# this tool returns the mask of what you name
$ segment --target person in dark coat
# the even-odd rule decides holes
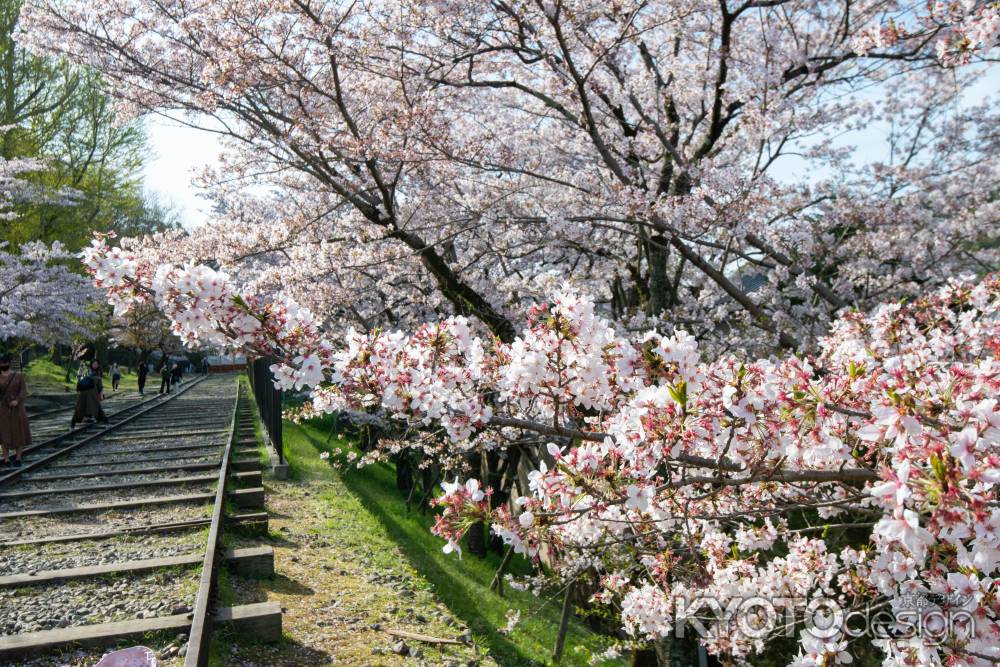
[[[169,394],[171,386],[171,366],[168,358],[165,354],[161,360],[159,366],[159,371],[161,378],[160,394]]]
[[[24,402],[27,396],[27,389],[24,375],[11,369],[11,355],[3,354],[0,358],[0,446],[2,446],[2,462],[0,468],[10,467],[21,468],[23,448],[31,444],[30,424]],[[11,449],[15,452],[15,458],[12,463],[9,458]]]
[[[139,394],[144,396],[144,390],[149,370],[148,363],[144,360],[138,365],[137,372],[137,381]]]
[[[104,397],[101,367],[98,361],[94,360],[90,366],[90,375],[78,382],[77,389],[78,393],[76,405],[71,423],[71,429],[75,428],[76,424],[90,418],[107,425],[108,419],[101,405]]]
[[[182,363],[176,362],[173,367],[172,372],[172,384],[178,386],[181,384],[183,376],[184,371],[184,367]]]

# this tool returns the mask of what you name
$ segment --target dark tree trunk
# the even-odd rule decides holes
[[[396,468],[396,484],[398,490],[405,492],[410,492],[413,487],[413,471],[409,453],[409,450],[403,450],[397,457],[395,468]]]
[[[645,649],[641,650],[633,650],[629,658],[629,667],[658,667],[658,662],[656,652],[651,649]]]
[[[656,234],[647,241],[647,254],[649,265],[649,300],[647,304],[647,315],[659,315],[668,308],[672,300],[672,284],[668,276],[668,262],[670,251],[667,239],[661,234]]]
[[[466,536],[468,549],[471,554],[481,558],[487,556],[486,539],[486,525],[482,522],[476,522],[470,526]]]
[[[568,629],[569,618],[572,612],[573,584],[572,582],[568,584],[564,594],[560,618],[560,623],[553,651],[553,661],[557,664],[561,662],[566,634]]]
[[[435,249],[421,238],[406,231],[398,230],[390,235],[401,241],[418,253],[423,265],[435,279],[442,295],[449,300],[460,314],[478,317],[498,338],[507,343],[513,342],[516,335],[514,325],[491,305],[485,298],[462,280]]]

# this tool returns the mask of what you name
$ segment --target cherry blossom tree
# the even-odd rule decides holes
[[[0,158],[0,220],[9,221],[16,217],[16,213],[11,210],[16,203],[45,201],[46,197],[40,188],[31,183],[24,178],[26,174],[43,170],[45,166],[44,162],[31,158],[23,158],[9,159]],[[4,126],[0,126],[0,132],[10,128]]]
[[[96,307],[100,306],[100,296],[87,276],[71,271],[69,265],[76,262],[75,256],[58,243],[47,245],[41,242],[29,242],[14,250],[6,243],[0,243],[0,341],[8,344],[14,339],[38,343],[64,342],[91,332]],[[15,204],[34,203],[54,203],[66,205],[72,203],[72,191],[47,191],[26,180],[24,176],[29,173],[44,170],[47,166],[39,160],[25,158],[6,160],[0,157],[0,221],[11,221],[17,218],[12,208]]]
[[[417,437],[368,452],[362,464],[406,446],[422,448],[449,473],[435,530],[455,552],[470,529],[485,524],[515,552],[545,562],[560,585],[577,587],[616,618],[618,629],[667,656],[676,627],[705,630],[701,643],[727,660],[751,663],[791,632],[797,640],[786,660],[797,666],[843,664],[866,650],[841,623],[824,635],[803,620],[817,610],[892,610],[896,624],[873,643],[888,664],[991,664],[997,660],[995,484],[1000,480],[998,390],[997,117],[995,102],[964,97],[988,72],[995,44],[995,2],[934,4],[925,14],[899,2],[537,0],[352,2],[284,0],[190,2],[34,0],[24,10],[25,39],[35,47],[93,65],[113,81],[124,115],[149,111],[209,114],[229,145],[218,169],[202,176],[218,199],[219,218],[200,230],[109,244],[99,237],[83,258],[120,316],[139,306],[160,308],[186,343],[233,347],[279,360],[272,369],[281,387],[311,390],[311,412],[381,409]],[[884,129],[885,151],[861,161],[844,136],[876,124]],[[783,602],[780,625],[759,611],[732,618],[720,613],[751,597]],[[897,622],[912,610],[927,632],[906,633]],[[792,185],[778,175],[795,158],[803,171]]]
[[[171,322],[152,304],[143,304],[111,318],[107,332],[110,338],[119,346],[134,350],[138,353],[137,360],[145,359],[152,350],[175,350],[181,347],[179,341],[172,331]]]
[[[75,260],[74,255],[65,251],[59,243],[49,246],[40,242],[32,242],[22,245],[17,252],[10,251],[6,244],[0,245],[0,341],[8,342],[13,339],[38,343],[66,342],[91,333],[101,303],[100,295],[87,276],[73,271],[68,267],[68,263]]]
[[[156,303],[173,319],[183,338],[232,345],[280,359],[273,370],[284,387],[313,387],[313,411],[382,407],[398,419],[436,432],[452,455],[484,449],[531,460],[525,492],[501,506],[489,501],[495,490],[473,479],[445,483],[436,531],[454,552],[468,527],[482,520],[518,553],[547,560],[563,583],[588,582],[593,602],[616,612],[625,631],[662,648],[680,623],[710,629],[701,640],[714,653],[745,662],[790,629],[800,637],[796,666],[846,663],[853,652],[847,625],[816,635],[801,620],[818,602],[845,612],[885,608],[927,623],[947,617],[948,626],[908,634],[897,627],[873,642],[885,655],[884,664],[991,664],[1000,658],[993,577],[997,570],[995,485],[1000,482],[1000,417],[995,396],[1000,384],[1000,277],[954,281],[909,304],[889,303],[868,314],[853,312],[837,318],[816,355],[752,360],[731,354],[704,363],[695,340],[683,332],[622,337],[588,300],[568,291],[532,309],[527,326],[512,342],[476,337],[462,316],[422,325],[413,332],[349,332],[342,344],[327,339],[309,311],[288,300],[272,301],[238,293],[229,277],[206,267],[158,267],[96,240],[85,261],[120,309],[137,300]],[[751,597],[787,606],[788,624],[699,614],[707,600],[724,610]],[[526,434],[547,442],[542,454],[533,453]]]

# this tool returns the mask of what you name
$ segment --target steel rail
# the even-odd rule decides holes
[[[209,644],[211,633],[211,610],[219,562],[218,555],[220,548],[222,527],[224,523],[230,457],[236,437],[243,389],[237,378],[237,391],[232,413],[228,439],[223,454],[219,473],[212,518],[208,535],[199,588],[192,614],[187,653],[185,657],[184,667],[204,667],[208,664]]]
[[[191,468],[210,470],[209,465],[218,470],[217,474],[192,475],[149,482],[128,482],[119,485],[103,483],[78,487],[60,487],[0,494],[0,502],[25,499],[53,493],[79,493],[147,486],[167,486],[216,480],[216,490],[188,496],[131,499],[93,505],[53,507],[0,513],[0,518],[16,518],[30,515],[87,512],[106,507],[120,508],[165,502],[180,502],[196,497],[215,502],[210,517],[139,526],[129,526],[82,535],[68,535],[0,542],[0,546],[8,546],[67,542],[119,535],[174,531],[205,526],[208,530],[203,559],[196,552],[184,560],[194,565],[200,562],[202,568],[199,585],[192,611],[187,617],[189,638],[184,667],[203,667],[207,666],[212,627],[217,622],[244,622],[259,615],[281,618],[276,609],[237,609],[216,609],[217,575],[222,561],[228,557],[220,539],[226,522],[252,521],[261,517],[253,514],[226,516],[227,501],[230,497],[229,482],[247,473],[229,472],[239,450],[239,436],[245,427],[246,395],[237,379],[228,427],[213,432],[226,434],[221,456],[210,462],[191,464]],[[70,453],[164,405],[201,383],[203,378],[188,384],[165,400],[159,400],[138,410],[133,405],[128,416],[121,417],[109,428],[103,429],[49,453],[21,469],[0,478],[0,486],[23,474],[42,472],[36,469],[46,466],[54,472],[53,460]],[[24,635],[22,645],[0,646],[0,655],[21,650],[38,650],[46,641],[62,643],[62,639],[44,637]],[[38,479],[43,482],[46,478],[67,479],[89,477],[93,473],[82,473],[75,475],[42,475]],[[75,569],[50,573],[57,579],[75,573]],[[165,620],[183,624],[185,619],[179,616]],[[149,458],[126,462],[134,465],[142,465]],[[159,564],[162,559],[154,559],[139,565]],[[4,584],[12,587],[21,581],[12,579]],[[112,452],[94,452],[102,458]],[[263,489],[245,489],[261,495]],[[245,504],[238,498],[233,499],[242,508]],[[112,564],[103,569],[117,571]],[[106,470],[93,476],[108,475]],[[259,471],[255,481],[259,488]],[[95,568],[82,568],[89,573]],[[125,632],[120,627],[114,632]]]
[[[75,450],[107,434],[160,407],[165,405],[202,382],[203,378],[186,385],[180,390],[169,395],[166,400],[157,400],[152,404],[147,406],[146,401],[115,413],[120,419],[114,423],[110,423],[107,427],[96,429],[91,433],[78,442],[73,443],[35,461],[24,463],[21,467],[0,475],[0,487],[17,479],[26,473],[36,469],[55,459]],[[55,445],[71,436],[85,434],[88,429],[77,431],[70,431],[50,439],[30,448],[26,453]],[[140,408],[131,414],[125,415],[125,413]]]

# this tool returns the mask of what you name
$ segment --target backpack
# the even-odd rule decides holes
[[[77,383],[76,389],[78,392],[87,391],[95,388],[95,381],[93,375],[88,375],[79,379]]]

